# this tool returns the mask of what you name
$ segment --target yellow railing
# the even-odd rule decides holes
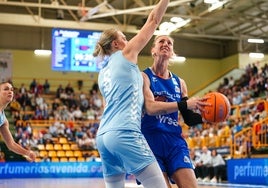
[[[262,120],[258,122],[256,122],[253,126],[252,133],[252,146],[257,149],[261,148],[268,147],[268,118]]]
[[[242,129],[240,132],[239,132],[235,134],[232,140],[231,144],[230,153],[232,158],[244,158],[250,155],[250,151],[251,143],[250,145],[252,138],[252,128],[250,127]]]
[[[25,126],[29,123],[31,126],[38,129],[39,128],[43,128],[48,127],[55,123],[55,122],[59,122],[64,124],[67,125],[71,125],[75,127],[78,126],[92,124],[99,123],[99,120],[82,120],[76,121],[78,120],[72,121],[55,120],[23,120],[18,120],[16,125],[20,125],[18,124]]]

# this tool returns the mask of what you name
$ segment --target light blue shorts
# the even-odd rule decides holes
[[[130,131],[111,131],[98,136],[96,138],[98,150],[102,161],[103,173],[104,177],[122,174],[126,173],[131,174],[135,174],[146,167],[152,163],[156,161],[156,160],[149,146],[142,133],[138,132]]]

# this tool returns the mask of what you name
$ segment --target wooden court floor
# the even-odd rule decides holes
[[[40,179],[0,179],[0,188],[105,188],[104,183],[102,178],[59,178],[49,179],[44,178]],[[223,184],[207,184],[199,185],[200,188],[227,188],[225,187],[232,188],[267,188],[268,186],[245,185],[243,185],[225,184],[221,183]],[[142,188],[142,186],[137,186],[137,184],[132,180],[128,180],[130,181],[126,181],[126,183],[125,188]],[[176,188],[176,186],[173,186],[173,188]]]

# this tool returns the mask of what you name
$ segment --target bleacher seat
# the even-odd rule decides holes
[[[53,157],[57,157],[57,152],[55,150],[51,150],[48,152],[48,156],[52,158]]]
[[[59,139],[59,143],[64,144],[68,143],[68,142],[67,138],[63,137],[60,137]]]
[[[52,144],[46,144],[45,147],[46,150],[54,150],[54,145]]]
[[[62,150],[62,145],[60,144],[54,144],[54,150]]]
[[[66,143],[62,145],[62,149],[65,150],[71,150],[70,144]]]
[[[77,160],[77,162],[85,162],[85,158],[83,157],[78,157]]]
[[[39,155],[42,159],[44,156],[48,156],[48,152],[46,150],[43,150],[39,151]]]
[[[71,150],[67,150],[65,154],[67,158],[68,157],[73,157],[74,155],[73,151]]]
[[[51,162],[59,162],[59,158],[57,157],[52,157],[51,160]]]
[[[74,152],[74,156],[77,157],[82,157],[82,152],[79,150],[75,150]]]
[[[65,151],[61,150],[58,150],[57,153],[57,157],[65,157]]]
[[[60,160],[60,162],[68,162],[68,158],[66,157],[61,157]]]
[[[43,144],[38,144],[38,146],[37,146],[39,151],[44,150],[45,150],[45,145]]]
[[[67,161],[72,162],[76,162],[77,161],[76,157],[69,157],[69,160]]]

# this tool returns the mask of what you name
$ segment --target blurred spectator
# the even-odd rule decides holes
[[[87,133],[83,133],[83,134],[82,138],[78,138],[77,143],[79,148],[83,150],[91,150],[95,149],[95,139],[93,138],[88,137],[88,134]]]
[[[225,162],[222,156],[222,155],[217,153],[216,149],[213,149],[211,152],[211,162],[213,169],[213,178],[211,180],[212,183],[222,182],[221,181],[225,176],[224,172],[225,174]]]
[[[83,113],[78,105],[74,110],[73,108],[72,115],[75,121],[76,120],[82,120],[83,118]]]
[[[0,154],[0,162],[6,162],[5,157],[5,153],[1,151]]]
[[[30,84],[29,87],[30,91],[32,91],[34,93],[36,89],[37,85],[37,82],[35,78],[34,78]]]
[[[202,178],[202,181],[206,182],[210,181],[209,174],[209,169],[211,166],[211,153],[206,146],[203,146],[202,151],[200,157],[200,162],[196,163],[196,169],[200,175],[200,178]]]
[[[50,90],[50,82],[49,84],[48,79],[46,79],[43,85],[44,92],[45,94],[49,94]]]
[[[61,94],[64,93],[64,89],[62,85],[63,84],[60,84],[57,89],[56,92],[56,98],[61,98]]]

